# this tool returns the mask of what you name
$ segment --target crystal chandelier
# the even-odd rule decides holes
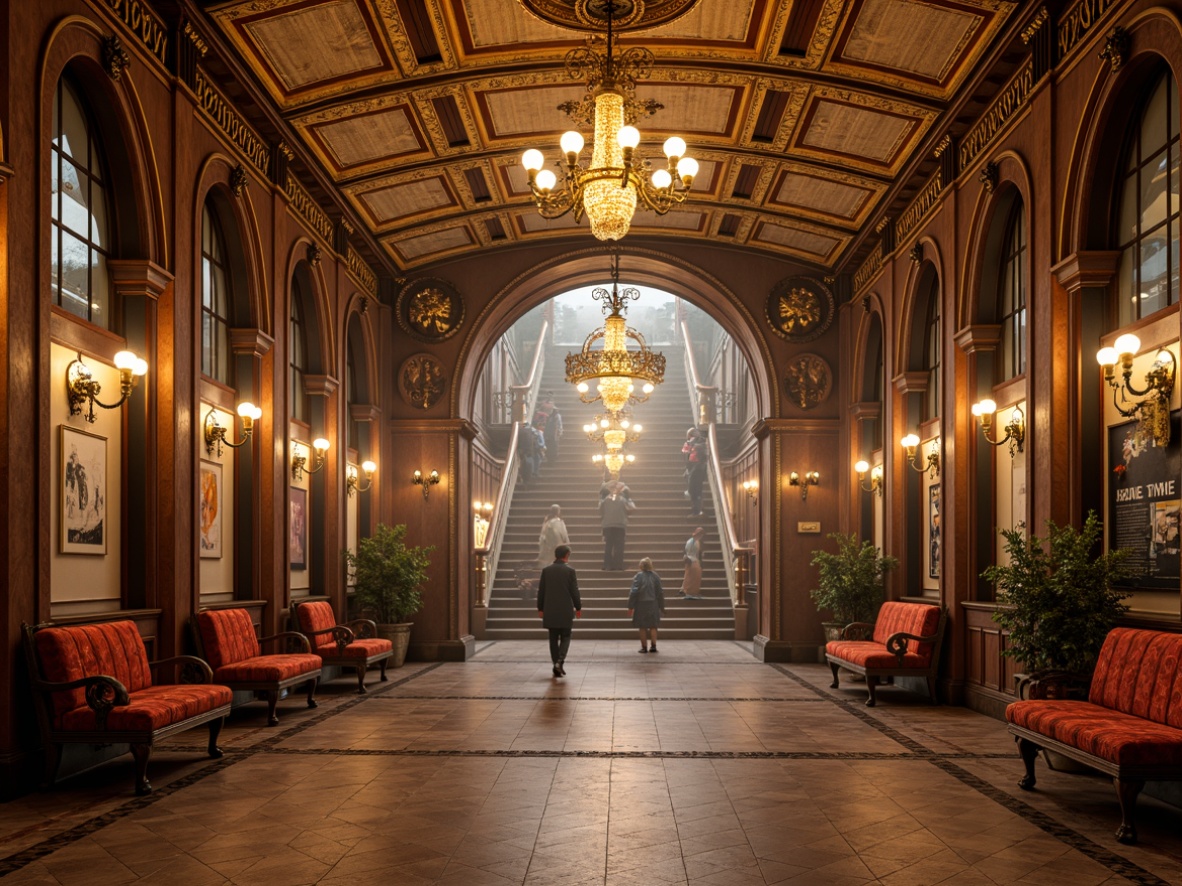
[[[593,6],[595,12],[607,12],[606,52],[597,49],[601,38],[589,37],[588,44],[566,54],[566,71],[572,79],[587,79],[587,95],[579,102],[567,102],[558,107],[578,123],[593,126],[594,140],[590,168],[581,166],[578,158],[584,146],[584,137],[574,129],[563,134],[559,143],[566,160],[562,188],[556,191],[557,176],[543,167],[544,155],[537,149],[526,150],[521,160],[529,175],[531,192],[542,216],[550,220],[572,212],[577,223],[586,213],[593,235],[600,240],[618,240],[627,233],[638,202],[660,216],[686,200],[698,169],[697,161],[685,155],[687,145],[680,137],[671,137],[663,143],[668,166],[647,176],[650,164],[637,150],[641,136],[634,123],[664,107],[654,100],[640,101],[635,97],[636,79],[649,76],[655,60],[651,50],[634,46],[613,57],[612,16],[623,0],[606,0]]]
[[[592,291],[592,298],[603,301],[603,311],[610,311],[603,326],[592,332],[584,342],[581,352],[565,357],[566,381],[576,385],[582,402],[589,403],[601,400],[607,413],[616,417],[629,402],[643,402],[663,380],[666,362],[664,355],[649,350],[642,334],[627,325],[623,313],[627,300],[639,299],[640,291],[630,287],[620,291],[618,287],[618,257],[613,256],[611,274],[613,282],[611,292],[601,287]],[[627,344],[629,338],[639,344],[639,351],[628,351]],[[634,379],[643,381],[642,394],[636,394]],[[597,380],[597,392],[591,395],[590,382]],[[594,347],[602,339],[602,348]]]
[[[633,442],[639,439],[643,427],[638,423],[633,423],[628,417],[613,415],[603,415],[597,417],[596,421],[583,426],[584,432],[592,442],[602,442],[608,452],[620,451],[626,442]]]
[[[621,451],[610,451],[605,453],[592,456],[592,462],[597,465],[603,465],[609,472],[613,478],[617,478],[622,468],[626,464],[632,464],[635,460],[635,456],[631,454],[626,455]]]

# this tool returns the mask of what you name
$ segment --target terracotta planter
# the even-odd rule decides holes
[[[398,668],[404,665],[408,649],[410,632],[413,623],[383,624],[377,624],[377,632],[380,638],[391,640],[393,646],[393,657],[391,667]]]

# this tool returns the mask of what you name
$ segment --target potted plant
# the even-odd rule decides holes
[[[429,556],[435,547],[408,546],[405,542],[407,527],[404,523],[393,526],[379,524],[372,536],[359,540],[356,553],[346,550],[344,554],[349,568],[359,611],[377,622],[379,636],[390,639],[394,645],[394,667],[401,667],[405,660],[412,623],[405,620],[421,608],[423,602],[420,590],[428,578]]]
[[[992,617],[1008,632],[1007,646],[1001,654],[1021,662],[1027,673],[1019,681],[1020,694],[1085,694],[1104,639],[1126,609],[1122,601],[1130,593],[1112,586],[1128,576],[1127,551],[1119,549],[1095,553],[1103,528],[1095,512],[1089,513],[1081,530],[1047,521],[1047,537],[1025,536],[1021,523],[1017,529],[1001,530],[1009,562],[988,567],[981,576],[995,585],[999,607]]]
[[[884,578],[886,572],[897,567],[898,561],[896,557],[880,555],[879,549],[868,541],[860,542],[854,534],[831,533],[828,537],[837,544],[837,552],[814,551],[811,564],[819,568],[818,587],[809,593],[820,610],[828,610],[832,616],[832,621],[824,623],[826,640],[839,639],[843,628],[854,622],[872,623],[885,597]]]

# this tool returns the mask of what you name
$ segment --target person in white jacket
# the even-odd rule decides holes
[[[548,564],[553,560],[555,548],[559,545],[569,545],[570,541],[566,525],[561,516],[561,507],[557,504],[553,504],[548,515],[543,522],[539,537],[538,562],[542,564]]]

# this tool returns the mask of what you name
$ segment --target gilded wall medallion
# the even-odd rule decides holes
[[[437,343],[448,339],[459,330],[464,318],[464,302],[456,290],[449,282],[436,278],[420,278],[409,282],[401,289],[396,306],[396,317],[401,328],[417,340],[429,343]]]
[[[416,408],[429,409],[443,399],[447,386],[447,381],[442,363],[429,354],[416,354],[404,361],[398,373],[399,388],[405,402]]]
[[[766,303],[766,315],[772,330],[781,337],[789,341],[802,343],[817,339],[829,326],[835,313],[834,298],[828,287],[818,280],[806,277],[792,277],[781,281],[773,287]]]
[[[812,353],[798,355],[789,363],[785,378],[785,385],[789,398],[793,404],[804,410],[811,410],[828,398],[832,384],[832,374],[826,359]]]

